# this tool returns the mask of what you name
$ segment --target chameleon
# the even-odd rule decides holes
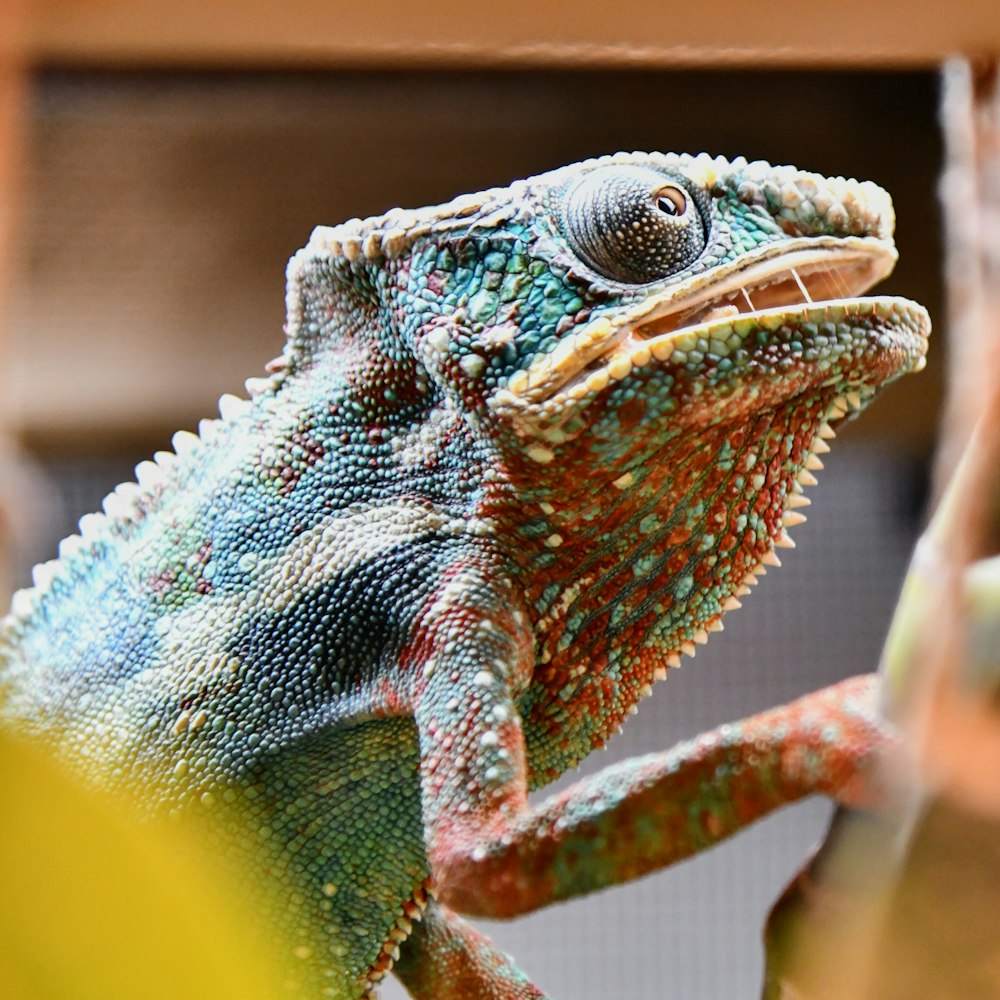
[[[897,296],[862,297],[896,262],[892,200],[878,185],[738,158],[635,152],[599,157],[435,206],[317,228],[288,264],[286,347],[242,397],[222,396],[219,415],[144,463],[35,572],[0,626],[0,721],[42,744],[94,786],[131,799],[143,817],[196,813],[261,895],[258,919],[288,951],[290,996],[370,999],[391,969],[414,997],[538,998],[544,993],[459,914],[508,917],[639,876],[708,846],[776,807],[816,791],[860,804],[874,796],[873,764],[887,743],[873,679],[860,676],[656,754],[615,765],[534,806],[527,795],[570,770],[617,732],[661,678],[695,652],[786,547],[836,429],[896,376],[923,368],[931,322],[922,306]]]

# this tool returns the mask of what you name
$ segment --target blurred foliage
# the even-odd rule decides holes
[[[1000,558],[994,552],[1000,533],[1000,444],[993,421],[983,420],[915,551],[882,655],[886,716],[900,726],[905,741],[893,775],[898,797],[881,816],[864,816],[840,809],[823,845],[778,901],[767,924],[768,964],[764,993],[765,1000],[910,1000],[1000,1000],[1000,947],[996,935],[997,887],[1000,881]]]
[[[254,903],[193,827],[179,821],[135,823],[121,803],[112,802],[86,788],[59,769],[50,756],[0,730],[0,996],[5,1000],[173,1000],[180,993],[189,998],[272,1000],[280,991],[283,973],[268,944],[252,931]]]

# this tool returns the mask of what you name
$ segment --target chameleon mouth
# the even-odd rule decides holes
[[[926,312],[917,304],[898,297],[857,298],[892,271],[897,255],[892,245],[877,238],[808,238],[779,248],[765,247],[707,279],[701,276],[642,301],[612,318],[598,318],[560,343],[555,349],[509,379],[506,389],[498,393],[496,403],[552,413],[564,404],[585,399],[628,377],[635,370],[656,362],[719,361],[742,351],[745,360],[758,348],[756,332],[786,326],[802,329],[848,318],[879,329],[901,323],[917,335],[910,361],[917,370],[923,366],[923,348],[930,326]]]
[[[839,249],[786,251],[779,257],[756,262],[724,277],[690,300],[663,313],[656,309],[652,317],[635,325],[631,331],[646,340],[709,325],[714,321],[739,316],[757,317],[774,310],[788,311],[789,307],[853,299],[874,285],[890,272],[895,261],[895,252],[881,253],[890,249],[876,244],[864,251]]]

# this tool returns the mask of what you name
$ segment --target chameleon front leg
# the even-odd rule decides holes
[[[449,718],[439,712],[440,696],[418,707],[417,718],[423,749],[424,811],[428,852],[442,898],[461,912],[505,918],[649,873],[704,849],[781,806],[819,791],[854,806],[868,804],[877,797],[874,763],[891,739],[877,719],[877,679],[857,677],[737,723],[728,724],[665,752],[629,760],[609,768],[530,810],[527,806],[523,735],[514,708],[514,694],[493,674],[467,712]],[[459,679],[450,703],[458,706],[464,681]]]
[[[476,931],[442,904],[432,899],[420,921],[402,947],[400,957],[393,969],[414,1000],[459,1000],[473,997],[485,1000],[545,1000],[544,994],[528,981],[523,973],[483,935]]]

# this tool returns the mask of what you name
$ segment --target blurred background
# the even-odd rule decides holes
[[[24,587],[34,562],[53,557],[57,540],[178,428],[190,429],[282,349],[284,263],[318,224],[427,204],[615,149],[704,150],[872,179],[891,190],[897,208],[900,265],[885,287],[926,304],[936,324],[929,367],[897,384],[837,439],[796,544],[709,646],[660,687],[608,750],[593,757],[585,770],[650,751],[854,673],[874,669],[911,546],[921,526],[948,351],[942,308],[937,59],[944,44],[969,45],[949,22],[910,26],[894,49],[890,27],[919,19],[890,3],[888,14],[848,3],[841,22],[747,21],[690,17],[640,2],[618,12],[552,3],[532,26],[514,4],[493,5],[482,22],[455,26],[450,2],[425,5],[430,19],[378,2],[367,14],[295,3],[286,21],[235,17],[233,3],[209,3],[200,23],[186,2],[168,19],[161,4],[51,2],[12,8],[4,71],[8,111],[0,179],[8,229],[5,331],[0,343],[0,417],[8,458],[0,473],[7,582]],[[760,929],[769,905],[823,831],[830,809],[813,801],[788,810],[701,857],[641,882],[504,925],[478,923],[555,997],[674,996],[692,1000],[755,997],[761,972]],[[996,14],[984,5],[986,27],[1000,37]],[[404,996],[393,981],[383,995]]]

